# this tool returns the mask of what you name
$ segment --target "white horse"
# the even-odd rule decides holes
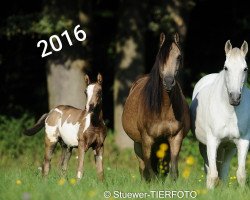
[[[245,40],[240,48],[232,48],[230,41],[226,41],[225,47],[226,59],[223,70],[219,73],[210,74],[202,78],[196,85],[194,89],[191,106],[192,124],[192,129],[200,143],[200,151],[205,163],[205,170],[207,173],[207,188],[213,189],[219,179],[227,180],[230,162],[236,151],[235,144],[237,148],[238,160],[237,178],[238,182],[241,186],[245,186],[246,177],[245,162],[249,147],[250,133],[250,90],[244,85],[247,78],[247,64],[245,60],[245,57],[248,51],[248,45]]]

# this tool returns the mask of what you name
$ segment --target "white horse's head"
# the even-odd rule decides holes
[[[225,45],[226,60],[224,65],[225,79],[227,89],[229,97],[229,101],[231,105],[236,106],[240,104],[241,96],[242,89],[246,80],[248,71],[247,62],[246,64],[245,58],[248,51],[248,42],[244,41],[240,49],[238,48],[232,48],[232,46],[230,42],[230,40],[228,40]]]

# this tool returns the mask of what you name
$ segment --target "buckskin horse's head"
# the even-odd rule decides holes
[[[179,36],[176,32],[173,37],[167,38],[166,37],[164,33],[161,33],[160,38],[160,47],[158,55],[159,63],[159,73],[161,77],[163,86],[167,91],[171,91],[174,86],[175,86],[176,82],[176,77],[178,73],[180,67],[182,63],[182,54],[179,45]]]

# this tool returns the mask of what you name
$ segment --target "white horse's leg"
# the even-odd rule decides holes
[[[238,157],[238,167],[236,175],[237,177],[238,183],[242,186],[244,186],[246,181],[246,172],[245,165],[246,157],[248,152],[249,144],[249,140],[244,139],[240,139],[235,142],[237,147]]]
[[[218,174],[216,162],[217,150],[220,142],[217,138],[212,135],[208,135],[207,140],[207,152],[209,168],[208,167],[207,182],[207,187],[208,189],[212,189],[215,187],[216,183],[218,180]]]
[[[228,177],[228,175],[230,164],[232,158],[235,154],[236,152],[236,148],[226,148],[225,151],[224,155],[224,159],[220,169],[220,174],[219,172],[220,179],[224,181],[224,182],[227,181]]]

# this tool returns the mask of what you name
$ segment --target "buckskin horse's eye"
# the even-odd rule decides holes
[[[228,69],[225,65],[224,67],[224,70],[227,71],[228,71]]]
[[[177,58],[178,61],[181,61],[182,57],[180,54]]]

